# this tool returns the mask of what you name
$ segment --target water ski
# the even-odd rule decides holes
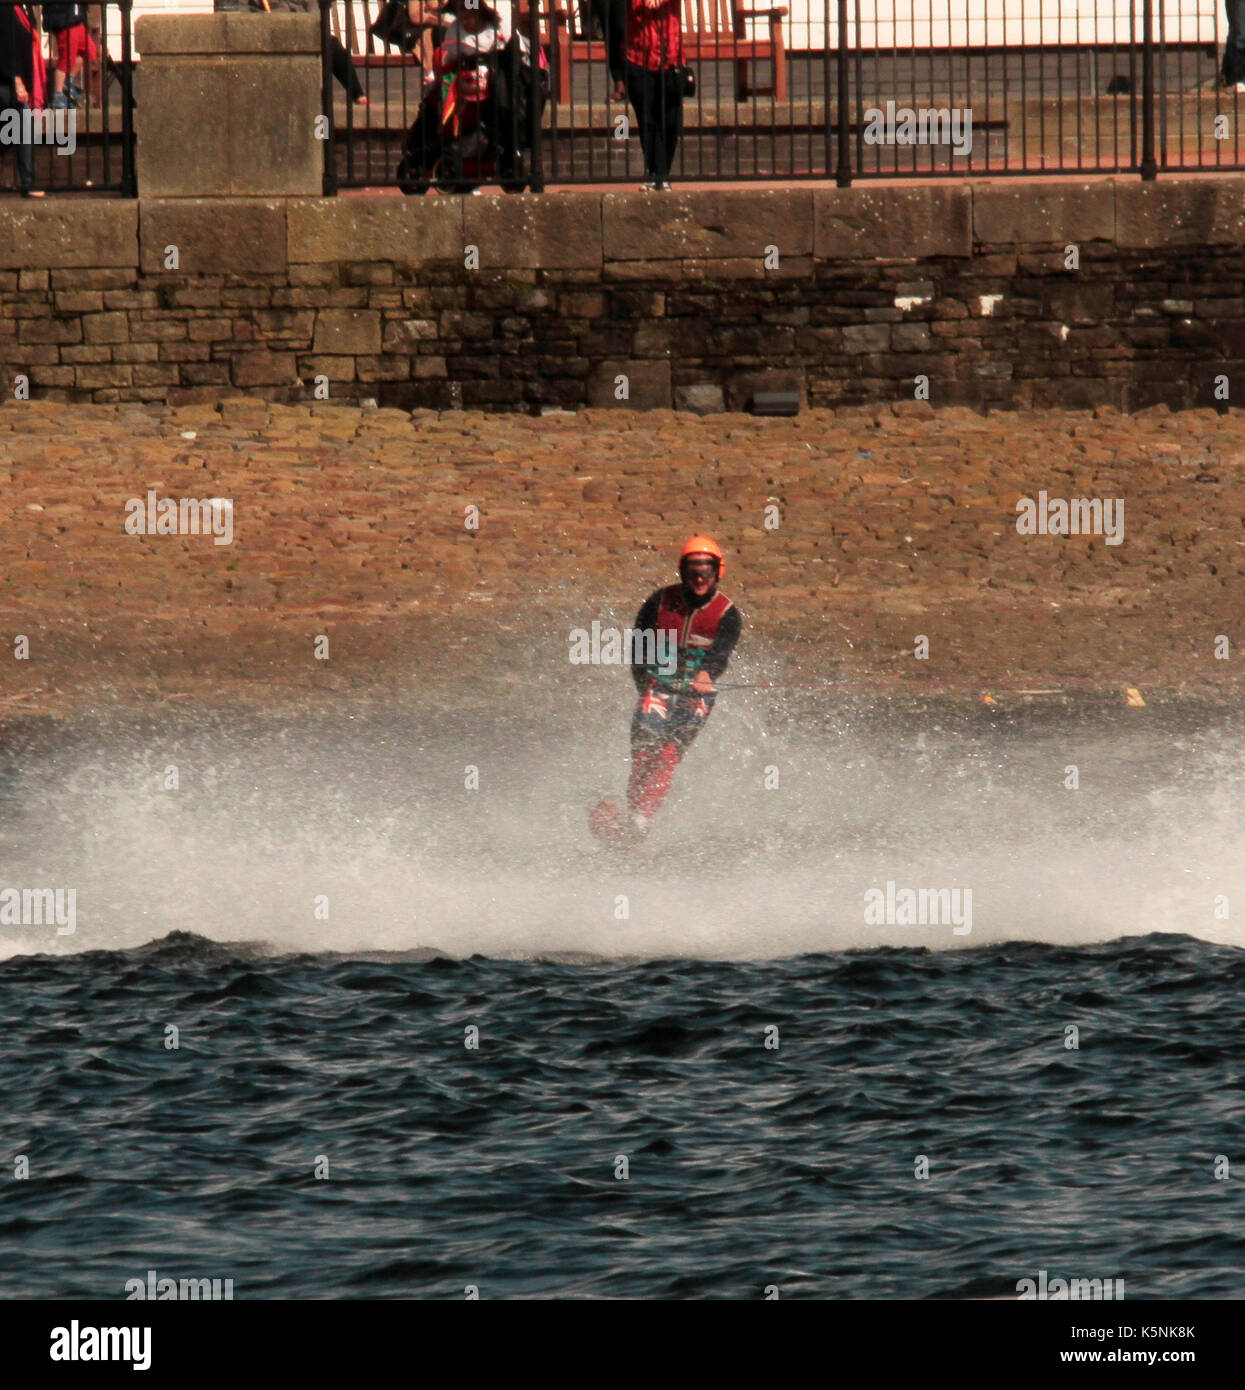
[[[620,846],[625,841],[625,826],[621,810],[617,803],[609,800],[601,800],[589,813],[589,825],[595,837],[603,843],[613,846]]]

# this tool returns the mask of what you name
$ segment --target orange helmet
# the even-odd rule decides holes
[[[681,572],[683,561],[691,555],[706,554],[716,559],[718,564],[718,580],[724,575],[725,567],[723,552],[716,542],[707,536],[699,535],[691,537],[686,543],[680,557],[679,567]]]

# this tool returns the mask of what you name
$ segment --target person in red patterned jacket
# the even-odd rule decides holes
[[[694,536],[686,543],[680,561],[680,583],[655,591],[640,609],[635,626],[638,632],[666,632],[678,657],[673,677],[666,677],[637,662],[631,668],[639,697],[631,725],[631,768],[627,796],[635,830],[641,835],[668,792],[675,767],[705,724],[714,706],[715,682],[725,670],[743,627],[739,609],[716,587],[725,567],[721,548],[709,537]]]
[[[682,127],[682,91],[673,71],[684,65],[680,16],[681,0],[628,0],[627,35],[624,50],[626,87],[637,117],[645,163],[645,180],[641,186],[644,191],[670,191],[669,175]]]

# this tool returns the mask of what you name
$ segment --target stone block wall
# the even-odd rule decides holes
[[[563,193],[516,197],[53,200],[0,207],[0,392],[61,400],[202,403],[243,391],[275,401],[377,399],[381,405],[531,411],[544,407],[747,407],[754,390],[793,389],[814,408],[915,399],[980,408],[1224,405],[1245,395],[1245,190],[1236,176],[1142,183],[1134,179],[642,194]]]

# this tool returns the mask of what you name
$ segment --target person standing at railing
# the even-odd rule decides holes
[[[424,194],[434,181],[441,190],[475,194],[481,181],[500,170],[503,187],[521,188],[525,180],[520,152],[530,147],[530,123],[534,101],[538,118],[543,103],[541,73],[548,67],[542,50],[534,60],[528,34],[512,28],[513,10],[502,0],[446,0],[449,19],[436,52],[431,83],[426,79],[420,111],[408,134],[396,179],[404,195]]]
[[[16,112],[19,116],[18,127],[19,140],[13,146],[17,162],[21,195],[25,197],[43,198],[44,193],[34,188],[35,175],[32,146],[21,139],[21,135],[27,133],[22,109],[39,105],[42,94],[38,86],[40,54],[37,57],[37,34],[33,16],[28,6],[0,6],[0,113]]]
[[[680,0],[628,0],[627,36],[624,51],[627,92],[636,111],[645,163],[644,191],[670,191],[668,178],[682,128],[682,88],[680,79],[683,63]]]
[[[85,95],[80,80],[86,62],[95,63],[98,58],[98,52],[87,28],[84,6],[76,3],[45,4],[42,8],[43,29],[54,38],[56,49],[56,67],[52,77],[52,96],[49,104],[52,109],[78,108]]]
[[[1237,92],[1245,93],[1245,0],[1227,0],[1227,32],[1222,70],[1224,87],[1234,87]]]

